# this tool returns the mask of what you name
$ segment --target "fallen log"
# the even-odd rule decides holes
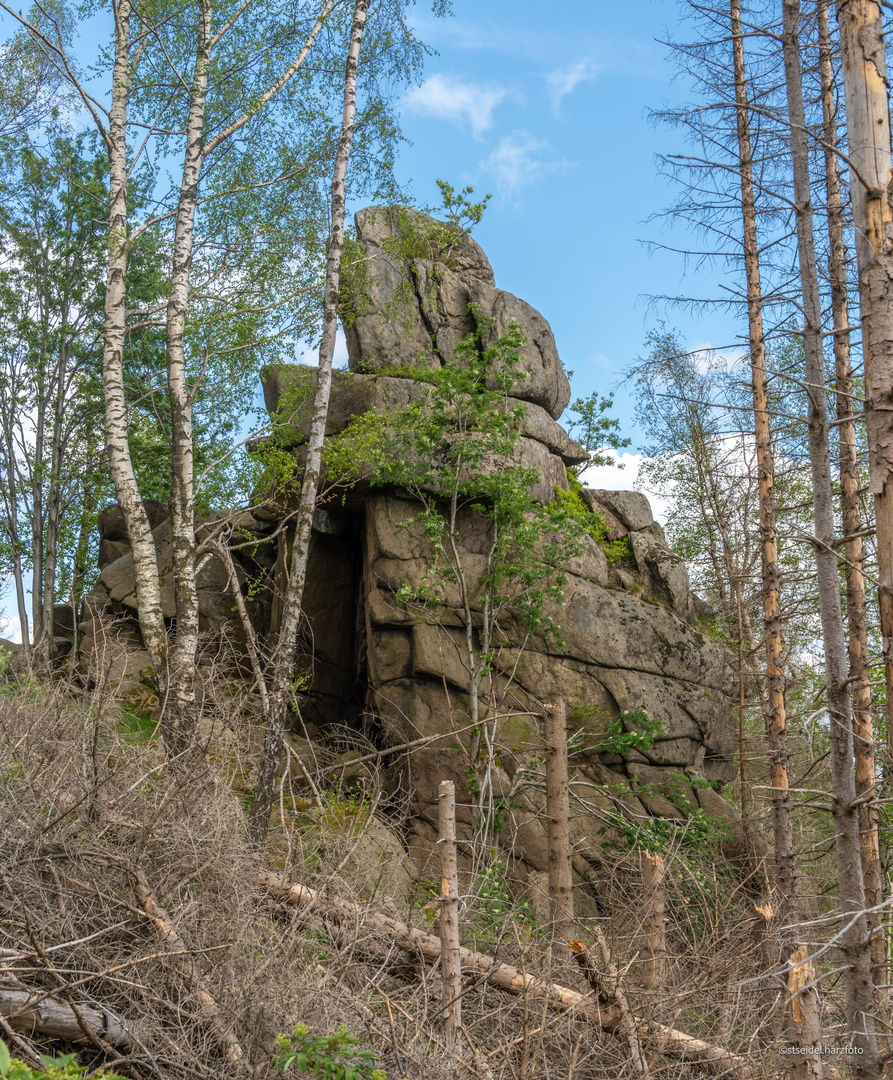
[[[180,970],[185,982],[195,995],[201,1009],[201,1020],[211,1033],[225,1058],[231,1065],[237,1065],[245,1055],[242,1047],[229,1029],[228,1023],[221,1007],[207,989],[203,975],[190,955],[190,951],[176,930],[170,917],[157,903],[149,890],[148,884],[141,870],[132,866],[128,866],[132,887],[144,913],[153,924],[162,942],[170,951],[181,955]]]
[[[591,996],[522,972],[489,956],[462,947],[459,951],[463,975],[480,977],[490,986],[513,995],[543,1002],[545,1006],[575,1011],[610,1032],[623,1035],[626,1021],[617,1006],[602,1006]],[[433,963],[440,961],[441,951],[440,938],[395,919],[344,900],[330,898],[306,886],[287,882],[271,872],[260,872],[257,877],[259,884],[270,894],[286,904],[301,908],[312,907],[338,922],[361,921],[371,929],[389,935],[398,946]],[[635,1028],[639,1038],[654,1045],[660,1052],[717,1074],[729,1075],[739,1080],[756,1080],[763,1072],[758,1066],[751,1065],[747,1058],[664,1025],[634,1015]]]
[[[30,991],[26,989],[11,989],[0,986],[0,1012],[12,1031],[23,1034],[37,1034],[61,1039],[71,1042],[85,1042],[86,1036],[77,1015],[71,1006],[52,997],[43,997],[43,991]],[[142,1047],[135,1028],[121,1020],[109,1011],[79,1004],[77,1010],[84,1024],[92,1034],[119,1050],[142,1052]]]
[[[595,925],[594,932],[605,970],[604,974],[596,967],[583,941],[575,940],[570,943],[570,949],[575,960],[596,992],[614,1003],[620,1013],[620,1025],[627,1040],[632,1064],[637,1075],[644,1077],[648,1075],[648,1064],[639,1045],[640,1041],[636,1026],[636,1019],[631,1009],[616,967],[612,959],[608,944],[600,927]]]

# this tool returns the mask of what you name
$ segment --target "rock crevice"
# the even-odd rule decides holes
[[[604,541],[590,538],[569,565],[564,604],[551,611],[564,639],[561,645],[535,635],[529,640],[507,619],[493,653],[494,680],[502,701],[494,739],[493,787],[505,818],[499,841],[510,864],[532,874],[546,869],[544,814],[536,763],[542,758],[542,706],[560,696],[568,705],[570,734],[579,733],[571,775],[583,805],[572,826],[580,850],[603,843],[611,820],[684,819],[697,810],[726,822],[732,847],[740,843],[740,822],[716,789],[735,778],[734,669],[732,654],[702,631],[710,611],[692,592],[684,563],[670,550],[643,494],[583,488],[582,499],[604,520]],[[468,672],[458,594],[448,588],[436,613],[400,602],[400,588],[420,586],[429,565],[425,543],[413,521],[418,509],[403,492],[364,485],[342,502],[327,502],[316,513],[305,603],[307,630],[294,670],[302,678],[301,713],[307,732],[323,739],[329,725],[364,726],[384,746],[467,728]],[[525,405],[516,456],[538,474],[533,496],[545,504],[569,487],[567,468],[587,461],[587,454],[556,421],[569,401],[569,385],[548,324],[534,308],[496,287],[488,259],[474,241],[423,215],[391,207],[362,210],[357,216],[356,265],[343,296],[351,370],[335,373],[326,437],[335,438],[359,415],[403,409],[421,392],[409,370],[448,363],[455,345],[487,317],[485,335],[502,333],[514,319],[527,339],[520,360],[525,374],[512,402]],[[88,669],[108,649],[113,631],[126,639],[117,672],[124,687],[133,685],[141,666],[132,567],[120,516],[112,508],[100,518],[101,579],[82,611],[82,660]],[[289,542],[288,499],[258,496],[251,513],[242,511],[235,528],[258,542],[236,552],[240,586],[251,596],[250,613],[260,640],[274,640]],[[436,839],[438,783],[454,780],[460,807],[460,840],[471,843],[474,828],[467,738],[457,735],[411,755],[408,845],[419,870],[425,873]],[[276,445],[292,449],[298,466],[308,434],[314,379],[308,368],[271,365],[262,372],[265,403],[280,425]],[[233,615],[231,585],[214,559],[199,578],[201,626],[207,636],[228,635],[237,656],[244,643]],[[478,519],[469,511],[458,542],[469,575],[483,572],[485,539]],[[150,516],[162,565],[171,546],[165,511],[153,504]],[[416,229],[416,253],[398,257],[401,234]],[[165,614],[174,617],[172,588],[165,596]]]

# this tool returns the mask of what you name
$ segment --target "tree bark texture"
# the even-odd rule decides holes
[[[551,940],[555,954],[562,957],[569,957],[569,944],[575,935],[572,868],[570,841],[569,779],[568,774],[566,705],[561,698],[556,703],[545,708],[546,758],[546,808],[548,823],[548,879]]]
[[[244,1051],[231,1031],[221,1008],[206,987],[203,975],[192,958],[191,953],[178,933],[167,913],[157,904],[141,871],[135,868],[128,868],[134,893],[143,911],[151,922],[166,948],[181,955],[180,968],[184,980],[194,995],[199,1006],[202,1023],[207,1027],[229,1065],[236,1065],[244,1058]]]
[[[881,2],[877,0],[837,0],[836,8],[839,31],[846,107],[850,189],[858,266],[865,384],[865,401],[871,490],[874,496],[877,539],[880,619],[886,683],[888,751],[893,744],[893,529],[893,202],[890,117]]]
[[[77,1043],[83,1042],[87,1038],[75,1011],[71,1006],[52,997],[44,997],[42,990],[29,990],[0,986],[0,1013],[13,1031],[29,1035],[35,1034]],[[77,1010],[84,1024],[94,1035],[120,1050],[142,1053],[143,1047],[138,1027],[120,1019],[108,1010],[101,1010],[85,1005],[78,1005]]]
[[[455,1046],[462,1026],[461,1007],[461,971],[459,925],[458,862],[456,836],[455,789],[453,781],[447,780],[441,782],[439,789],[439,842],[441,858],[441,891],[440,924],[443,1013],[446,1041],[448,1045]]]
[[[582,941],[578,940],[571,942],[570,948],[574,958],[597,993],[617,1008],[620,1014],[620,1025],[627,1042],[634,1074],[644,1077],[648,1075],[648,1063],[641,1049],[635,1020],[604,934],[598,925],[593,930],[600,956],[603,974]]]
[[[608,1031],[623,1035],[622,1019],[619,1008],[599,1006],[592,998],[564,986],[543,980],[482,954],[463,947],[459,950],[463,974],[509,994],[526,997],[529,1002],[541,1002],[547,1009],[571,1010]],[[314,907],[336,922],[358,922],[371,931],[387,934],[400,948],[431,963],[439,962],[442,945],[439,937],[377,912],[364,909],[347,901],[326,897],[321,893],[302,885],[285,882],[273,873],[262,871],[257,876],[258,883],[270,894],[286,904],[302,908]],[[723,1075],[743,1080],[755,1080],[763,1075],[763,1063],[752,1065],[747,1058],[672,1028],[635,1015],[635,1029],[640,1040],[655,1047],[661,1053],[682,1059],[689,1065],[713,1074],[721,1070]]]
[[[642,989],[651,993],[659,990],[664,980],[666,960],[666,912],[665,865],[661,856],[642,851],[641,858],[643,885],[643,938]]]
[[[816,985],[816,973],[814,965],[808,958],[808,949],[801,947],[790,956],[787,979],[788,999],[786,1006],[789,1044],[802,1052],[794,1055],[790,1073],[791,1080],[822,1080],[821,1033],[821,1003]]]
[[[850,351],[848,296],[841,185],[832,50],[828,16],[829,0],[820,0],[818,7],[821,88],[829,254],[829,277],[832,308],[841,510],[844,542],[849,671],[851,686],[857,797],[866,800],[860,808],[860,834],[866,906],[873,909],[883,901],[877,806],[872,797],[876,787],[876,765],[871,700],[871,682],[865,585],[860,490],[862,486],[856,440],[856,407]],[[885,939],[880,911],[867,914],[871,940],[873,977],[876,988],[887,981]]]
[[[813,496],[816,565],[824,654],[827,708],[829,712],[834,826],[839,902],[845,925],[842,947],[846,957],[846,1012],[850,1038],[854,1051],[853,1074],[861,1079],[882,1076],[874,1019],[874,993],[862,876],[859,809],[856,805],[851,706],[834,530],[834,496],[831,476],[829,434],[824,377],[821,305],[815,255],[807,138],[799,49],[800,0],[783,0],[783,48],[794,179],[795,211],[804,325],[803,342],[809,400],[808,429]]]
[[[108,461],[117,499],[123,514],[132,551],[139,619],[143,640],[156,673],[162,677],[167,666],[168,640],[163,615],[156,551],[148,518],[139,493],[128,441],[128,411],[125,393],[123,358],[126,336],[126,283],[128,256],[127,210],[127,123],[129,92],[132,77],[130,28],[131,0],[121,0],[117,8],[115,24],[115,54],[111,105],[107,132],[103,132],[109,155],[109,220],[103,356],[103,384]]]
[[[291,673],[301,613],[313,519],[320,476],[322,452],[332,379],[332,365],[337,327],[338,297],[341,261],[344,243],[345,179],[355,124],[357,75],[360,49],[370,0],[357,0],[346,61],[341,132],[333,172],[331,191],[331,223],[325,288],[323,330],[319,353],[318,381],[314,402],[309,443],[296,523],[287,590],[269,684],[269,710],[259,771],[247,833],[250,842],[260,844],[265,837],[273,801],[289,711]]]
[[[164,735],[175,752],[187,747],[194,734],[195,670],[198,642],[198,609],[196,583],[196,549],[194,523],[194,458],[192,424],[192,395],[186,370],[185,339],[196,213],[201,172],[205,157],[203,136],[211,54],[211,0],[201,0],[198,11],[198,23],[183,167],[175,222],[171,275],[166,312],[166,360],[168,395],[171,412],[172,459],[170,498],[170,514],[177,635],[170,653],[164,688]]]
[[[730,6],[744,254],[758,477],[766,664],[767,703],[765,717],[769,749],[774,821],[774,851],[782,910],[796,911],[798,888],[794,847],[793,817],[789,792],[785,694],[774,478],[775,469],[770,426],[762,304],[750,122],[740,0],[730,0]]]

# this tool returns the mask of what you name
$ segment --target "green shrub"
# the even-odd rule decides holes
[[[279,1053],[274,1059],[274,1066],[284,1072],[294,1065],[300,1075],[308,1075],[326,1080],[387,1080],[385,1070],[372,1067],[378,1056],[372,1052],[360,1047],[359,1040],[349,1034],[347,1028],[342,1025],[337,1032],[328,1036],[312,1036],[305,1024],[299,1023],[291,1035],[280,1034],[277,1038]]]
[[[18,1059],[11,1057],[9,1049],[4,1042],[0,1039],[0,1076],[5,1080],[79,1080],[87,1070],[78,1066],[75,1054],[52,1057],[41,1055],[43,1070],[37,1071]],[[95,1075],[95,1080],[125,1080],[120,1075],[102,1072]]]

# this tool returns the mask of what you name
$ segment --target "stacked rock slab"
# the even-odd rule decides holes
[[[671,552],[643,494],[584,489],[584,499],[605,518],[607,543],[588,539],[586,551],[570,565],[565,604],[553,612],[565,639],[561,649],[535,638],[519,653],[519,639],[507,631],[496,663],[515,676],[504,709],[515,714],[499,722],[495,794],[506,798],[505,853],[536,872],[547,867],[541,796],[528,787],[519,798],[511,781],[543,752],[539,718],[543,705],[561,696],[568,704],[571,729],[584,728],[597,737],[608,719],[643,711],[662,726],[650,748],[625,755],[592,752],[576,757],[576,779],[608,813],[680,817],[697,807],[737,828],[736,814],[708,782],[734,779],[730,654],[693,625],[706,608],[691,592],[685,564]],[[513,391],[526,408],[516,457],[541,477],[531,493],[544,504],[569,485],[566,468],[587,461],[587,454],[556,421],[569,401],[569,386],[548,322],[528,304],[496,288],[488,260],[473,239],[454,235],[439,252],[437,241],[448,227],[399,208],[369,208],[356,215],[363,289],[350,284],[345,296],[349,371],[335,374],[326,436],[338,435],[356,417],[369,411],[392,412],[410,403],[419,391],[407,369],[452,363],[452,349],[485,315],[496,321],[486,334],[501,334],[514,320],[527,340],[520,363],[527,376]],[[396,490],[366,488],[323,516],[325,529],[356,530],[362,568],[357,595],[366,704],[392,743],[456,730],[466,724],[467,674],[461,660],[461,615],[447,606],[431,617],[396,601],[401,586],[417,586],[428,567],[424,540],[414,520],[420,507]],[[415,752],[410,759],[412,807],[410,846],[420,868],[426,867],[436,839],[438,784],[445,778],[456,783],[460,834],[472,838],[468,762],[456,738]],[[262,372],[266,406],[285,428],[297,452],[309,435],[310,373],[299,367],[273,366]],[[460,553],[467,567],[482,565],[486,537],[480,521],[464,520]],[[400,256],[388,242],[416,228],[427,245],[427,258]],[[600,841],[604,821],[583,814],[574,825],[581,845]]]
[[[580,851],[604,842],[605,819],[683,818],[698,808],[729,823],[733,844],[741,840],[736,813],[715,788],[734,779],[733,656],[697,628],[710,613],[691,591],[685,565],[670,550],[643,494],[583,489],[583,499],[605,520],[605,541],[587,538],[585,550],[569,564],[564,604],[551,612],[561,629],[563,645],[534,637],[521,649],[521,636],[506,625],[496,659],[497,677],[508,690],[497,732],[494,795],[503,800],[502,855],[523,876],[547,869],[542,785],[517,783],[542,755],[542,706],[561,697],[568,705],[569,733],[582,729],[591,748],[573,756],[573,790],[593,812],[578,814],[572,827]],[[538,474],[530,494],[544,504],[569,487],[567,468],[587,461],[587,454],[557,422],[571,394],[548,322],[527,303],[497,288],[486,255],[471,238],[429,217],[399,208],[369,208],[356,215],[357,236],[342,296],[350,370],[335,373],[326,435],[337,436],[354,418],[370,412],[395,413],[421,393],[409,370],[452,363],[455,346],[482,321],[484,338],[503,333],[514,320],[527,340],[520,357],[525,377],[513,391],[524,412],[515,458]],[[326,502],[316,511],[304,607],[309,626],[295,670],[309,681],[300,707],[307,733],[324,736],[329,724],[361,725],[385,746],[467,728],[467,677],[458,647],[464,620],[450,601],[434,615],[396,600],[402,586],[418,586],[429,565],[415,504],[402,492],[363,485]],[[466,733],[415,751],[408,760],[410,798],[409,845],[419,871],[433,877],[439,782],[450,778],[456,783],[460,840],[473,836]],[[254,581],[251,613],[259,637],[274,641],[290,533],[277,527],[293,508],[292,496],[275,491],[259,492],[241,526],[257,538],[254,567],[241,567]],[[276,445],[290,447],[299,469],[308,436],[315,372],[304,367],[276,365],[262,371],[265,402],[278,427]],[[112,515],[102,528],[100,583],[84,610],[115,612],[128,635],[135,632],[132,566],[126,541]],[[211,567],[200,585],[204,626],[212,631],[233,618],[230,588]],[[618,717],[632,730],[643,712],[661,725],[651,745],[622,754],[600,737]],[[459,553],[470,572],[484,563],[485,527],[469,512],[462,521]],[[169,549],[163,507],[154,523],[160,561]],[[270,587],[258,590],[258,567]]]

